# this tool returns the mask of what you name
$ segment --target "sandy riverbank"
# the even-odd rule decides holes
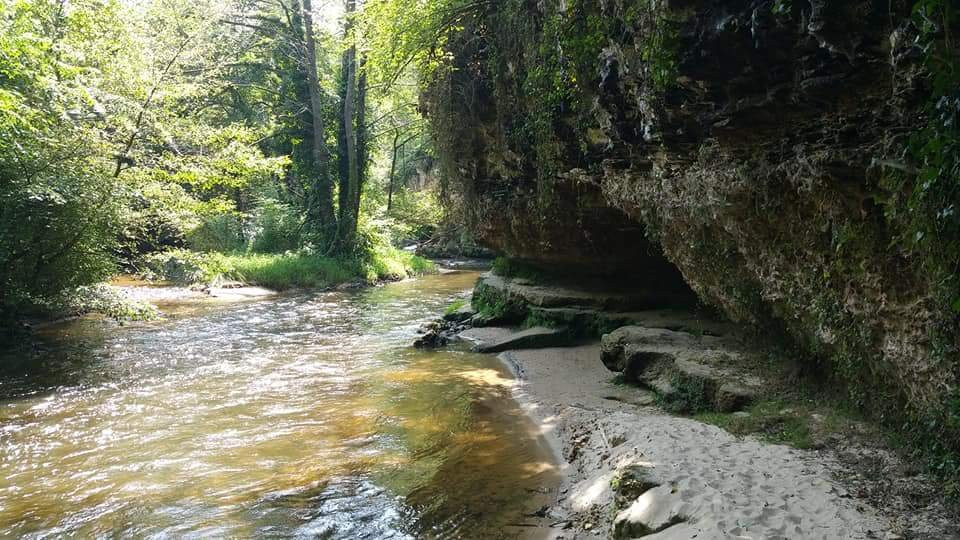
[[[621,536],[666,539],[711,539],[716,538],[789,539],[957,538],[955,526],[934,508],[910,508],[910,502],[894,496],[881,508],[853,494],[864,486],[843,481],[855,475],[829,450],[798,450],[787,446],[767,443],[752,437],[738,437],[712,425],[667,414],[654,406],[654,395],[640,388],[611,384],[611,373],[599,362],[599,344],[572,347],[509,351],[498,355],[515,373],[514,395],[558,453],[566,483],[557,491],[553,505],[543,511],[545,525],[536,532],[550,538],[608,538],[617,526]],[[476,329],[475,333],[494,335],[504,330]]]

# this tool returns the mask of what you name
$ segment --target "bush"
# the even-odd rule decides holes
[[[270,198],[261,200],[254,215],[251,250],[258,253],[280,253],[296,249],[300,244],[304,221],[299,212],[291,206]]]
[[[69,121],[72,111],[86,111],[92,99],[87,74],[98,73],[97,66],[85,58],[84,69],[76,69],[70,47],[80,37],[74,25],[63,24],[63,32],[54,39],[45,33],[53,5],[47,2],[0,2],[0,179],[0,319],[36,309],[64,291],[101,281],[115,269],[112,255],[121,187],[108,172],[110,163],[101,156],[110,156],[116,149],[107,147],[106,138],[94,123]],[[108,8],[89,11],[91,17],[107,14]]]
[[[187,233],[186,240],[191,249],[204,252],[215,251],[227,252],[243,250],[246,246],[240,216],[232,213],[207,217],[200,226]]]
[[[204,253],[181,249],[176,249],[147,255],[144,259],[145,268],[142,272],[144,278],[151,280],[159,280],[182,284],[211,283],[233,271],[233,258],[219,253]]]

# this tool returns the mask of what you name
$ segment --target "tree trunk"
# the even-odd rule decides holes
[[[356,175],[357,179],[354,196],[354,214],[359,220],[360,207],[363,190],[365,184],[368,158],[368,135],[366,123],[367,80],[366,71],[366,58],[363,54],[360,59],[357,82],[356,122],[357,168]]]
[[[341,106],[338,123],[337,143],[338,169],[338,179],[339,185],[338,200],[339,215],[341,231],[337,231],[339,240],[343,226],[348,222],[348,214],[352,206],[350,202],[350,189],[349,182],[350,172],[347,143],[346,124],[343,112],[343,106],[346,101],[347,76],[349,72],[348,61],[348,56],[345,50],[341,58],[341,73],[338,91]]]
[[[357,213],[358,203],[355,199],[359,197],[358,161],[356,131],[354,125],[357,96],[356,67],[356,49],[353,43],[352,15],[355,10],[355,0],[345,0],[346,25],[345,32],[345,38],[350,44],[345,53],[344,66],[347,72],[343,74],[345,81],[345,87],[344,98],[342,102],[342,114],[346,144],[348,170],[347,187],[348,193],[347,208],[341,213],[346,219],[340,223],[340,248],[345,251],[351,251],[355,245],[357,226]]]
[[[392,207],[392,201],[394,189],[394,177],[396,169],[396,164],[398,153],[398,143],[400,135],[400,130],[397,128],[394,135],[392,146],[392,155],[389,175],[388,178],[388,190],[387,213],[388,215]]]
[[[303,60],[310,101],[311,135],[314,176],[311,188],[310,207],[314,225],[324,241],[329,240],[330,231],[335,230],[336,220],[333,203],[333,188],[329,172],[329,154],[327,150],[319,79],[317,69],[317,59],[312,12],[312,0],[303,0],[301,5],[304,31],[305,56]]]

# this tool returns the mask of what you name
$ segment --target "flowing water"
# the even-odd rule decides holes
[[[42,350],[29,359],[4,358],[8,373],[0,374],[0,536],[227,537],[419,538],[488,538],[520,536],[524,515],[546,498],[544,487],[556,484],[557,474],[548,447],[510,396],[511,377],[493,358],[461,351],[420,351],[409,347],[418,326],[441,311],[453,298],[472,286],[476,273],[458,271],[361,291],[286,295],[229,304],[168,305],[166,320],[120,326],[86,318],[48,328]]]

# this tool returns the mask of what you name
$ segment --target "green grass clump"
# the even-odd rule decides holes
[[[444,310],[444,315],[449,315],[457,311],[461,308],[467,304],[467,300],[462,298],[454,301]]]
[[[515,323],[523,321],[527,314],[527,307],[521,302],[508,298],[503,292],[486,285],[481,281],[475,289],[471,301],[471,307],[482,316],[498,323]]]
[[[813,418],[809,411],[797,409],[793,405],[777,400],[770,400],[757,403],[747,410],[748,415],[726,413],[706,412],[695,415],[694,418],[700,421],[718,426],[736,435],[756,434],[767,441],[784,444],[800,449],[809,449],[817,446],[811,424]],[[834,424],[832,416],[823,421],[829,425],[820,427],[828,431],[834,431],[839,428]]]
[[[200,252],[183,249],[173,249],[144,256],[142,272],[144,279],[166,281],[181,284],[209,283],[228,273],[233,269],[230,257],[221,253],[213,252]]]
[[[253,285],[279,290],[294,288],[310,288],[327,286],[350,281],[359,277],[359,269],[354,265],[342,260],[292,253],[290,254],[248,254],[227,256],[231,267],[224,277]]]

